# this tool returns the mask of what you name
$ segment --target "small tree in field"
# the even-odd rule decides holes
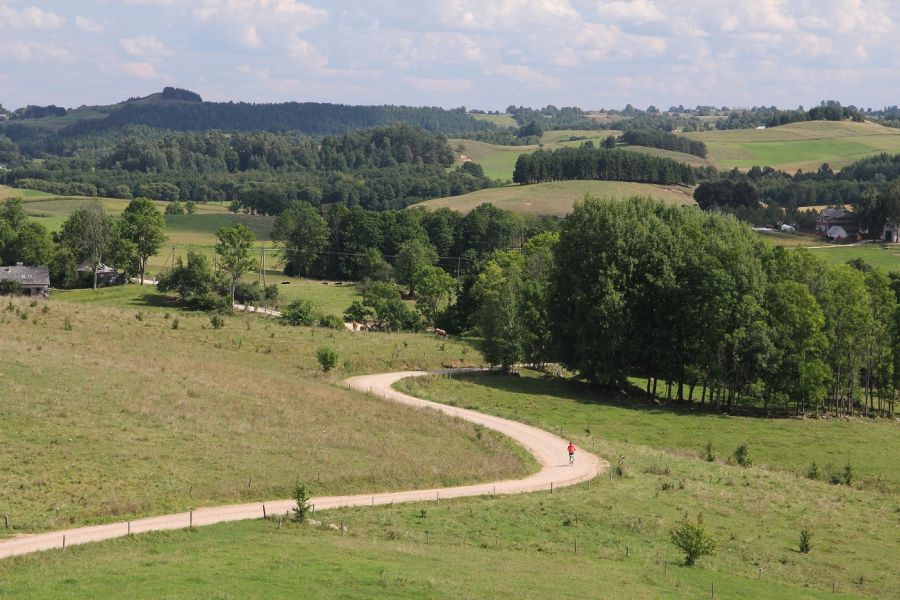
[[[215,250],[219,258],[220,267],[227,275],[229,279],[232,312],[233,308],[236,285],[241,276],[255,265],[255,261],[250,254],[256,237],[249,228],[241,224],[237,224],[230,227],[222,227],[216,232],[217,242]]]
[[[712,556],[716,554],[717,546],[716,542],[706,531],[703,525],[702,516],[699,514],[695,522],[686,517],[675,527],[670,532],[672,543],[684,553],[686,566],[693,566],[697,559],[703,556]]]
[[[326,372],[329,371],[337,366],[338,358],[337,352],[327,347],[322,347],[317,350],[317,358],[322,370]]]
[[[311,508],[309,504],[309,491],[306,485],[298,482],[296,483],[293,497],[296,501],[296,505],[293,509],[294,514],[292,519],[296,522],[304,522]]]
[[[800,552],[806,554],[810,552],[811,548],[811,544],[812,534],[808,527],[802,529],[800,534],[799,549]]]

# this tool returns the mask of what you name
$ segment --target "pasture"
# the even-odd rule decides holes
[[[469,113],[470,116],[478,120],[489,122],[494,124],[499,127],[518,127],[518,125],[514,119],[509,114],[491,114]]]
[[[790,124],[763,130],[749,129],[688,133],[683,135],[707,143],[709,161],[721,169],[741,168],[747,169],[755,165],[772,167],[792,173],[798,169],[806,171],[817,170],[822,163],[828,163],[834,170],[865,157],[885,152],[892,153],[900,152],[900,130],[889,128],[869,122],[864,123],[819,121]]]
[[[345,330],[288,327],[256,314],[226,317],[223,329],[212,329],[208,315],[159,305],[155,310],[119,296],[118,307],[51,300],[32,305],[27,299],[4,299],[0,311],[0,416],[0,439],[16,441],[0,445],[0,514],[9,514],[11,529],[0,529],[0,536],[184,510],[199,506],[288,497],[295,481],[306,481],[322,494],[404,489],[517,477],[533,470],[532,458],[512,442],[466,423],[396,406],[334,385],[352,374],[477,364],[481,357],[464,342],[409,334],[353,334]],[[339,353],[338,368],[323,375],[314,354],[323,345]],[[136,286],[110,289],[112,295]]]
[[[539,493],[319,512],[314,518],[347,526],[347,532],[259,520],[181,531],[149,534],[0,561],[0,594],[29,598],[63,595],[73,598],[104,596],[126,589],[136,598],[208,596],[294,598],[298,587],[311,597],[333,595],[335,588],[346,598],[600,597],[607,598],[771,598],[775,599],[894,598],[900,591],[900,580],[892,562],[896,554],[895,497],[869,490],[810,481],[785,471],[755,466],[747,468],[699,460],[691,453],[655,448],[596,429],[589,436],[578,423],[559,420],[579,448],[591,449],[610,460],[618,471],[578,486]],[[701,559],[695,568],[682,567],[680,553],[670,544],[668,530],[684,516],[699,514],[718,545],[718,555]],[[796,550],[801,528],[813,530],[812,552],[803,555]],[[437,389],[425,382],[434,397],[455,400],[451,388]],[[475,402],[490,410],[477,388]]]
[[[694,204],[691,189],[678,186],[666,186],[651,184],[593,180],[589,181],[577,180],[527,185],[517,185],[486,189],[463,195],[430,200],[413,205],[430,209],[445,207],[465,213],[486,202],[503,209],[525,214],[564,216],[570,212],[574,203],[582,200],[587,196],[602,198],[626,198],[635,196],[650,197],[658,199],[669,204],[688,205]]]

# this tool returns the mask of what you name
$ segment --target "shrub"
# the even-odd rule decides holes
[[[345,323],[341,318],[334,314],[322,316],[318,324],[322,327],[339,330],[344,329]]]
[[[749,457],[749,452],[747,444],[740,444],[736,449],[733,456],[734,459],[737,464],[742,467],[748,467],[752,465],[752,461]]]
[[[224,318],[218,314],[212,314],[210,317],[210,323],[213,329],[221,329],[225,324]]]
[[[715,462],[715,455],[713,449],[712,441],[708,441],[705,450],[705,460],[708,462]]]
[[[812,533],[807,526],[800,531],[799,551],[804,554],[808,554],[811,549],[811,543]]]
[[[686,566],[693,566],[697,559],[703,556],[712,556],[716,554],[717,546],[716,542],[706,531],[702,521],[702,515],[698,515],[696,521],[691,520],[686,516],[670,533],[672,543],[684,553]]]
[[[23,293],[23,289],[20,283],[15,281],[0,281],[0,295],[20,295]]]
[[[263,293],[265,300],[273,302],[277,300],[279,292],[277,284],[272,284],[264,287]]]
[[[184,204],[177,200],[168,204],[163,212],[167,215],[182,215],[186,214]]]
[[[241,304],[252,305],[262,300],[264,296],[264,292],[256,282],[250,283],[243,281],[238,281],[235,286],[235,301]]]
[[[174,318],[171,324],[171,329],[176,330],[179,328],[179,320],[176,316],[176,318]]]
[[[818,480],[820,476],[818,467],[816,463],[812,462],[808,468],[806,472],[806,478],[813,480]]]
[[[187,215],[188,214],[194,214],[196,210],[196,203],[193,201],[188,201],[184,203],[184,209]]]
[[[841,482],[845,485],[849,486],[852,482],[853,474],[852,469],[852,465],[848,462],[845,466],[841,474]]]
[[[293,520],[296,522],[303,522],[305,521],[310,510],[309,499],[310,498],[309,491],[306,485],[298,482],[295,486],[293,497],[296,502],[296,507],[293,508]]]
[[[317,351],[317,359],[323,371],[327,372],[337,366],[338,360],[338,356],[337,352],[327,347],[320,347]]]
[[[312,302],[307,299],[300,298],[291,302],[288,306],[283,309],[281,318],[284,323],[295,326],[310,326],[315,325],[318,320],[318,315]]]

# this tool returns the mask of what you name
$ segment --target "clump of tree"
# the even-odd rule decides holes
[[[516,163],[513,178],[514,183],[527,184],[566,180],[608,180],[680,185],[694,185],[698,178],[698,171],[694,167],[666,158],[660,158],[641,153],[594,147],[590,141],[577,148],[562,148],[550,151],[540,150],[519,156]]]
[[[620,137],[623,142],[630,145],[653,147],[673,151],[687,153],[704,158],[707,156],[707,149],[704,142],[657,129],[643,128],[628,128]]]
[[[729,179],[706,181],[702,182],[695,188],[693,196],[699,207],[704,210],[708,210],[712,208],[737,208],[741,207],[754,208],[759,207],[759,195],[753,184],[745,180],[741,180],[736,182]]]
[[[13,198],[0,203],[0,264],[9,265],[14,265],[18,262],[31,266],[49,265],[52,260],[55,252],[52,237],[44,225],[28,218],[24,210],[24,205],[21,199]]]

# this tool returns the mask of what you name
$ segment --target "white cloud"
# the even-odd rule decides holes
[[[437,11],[443,23],[452,27],[488,31],[514,31],[529,27],[540,29],[553,26],[562,22],[576,22],[582,17],[568,0],[446,0],[438,3]]]
[[[119,40],[120,47],[126,51],[129,55],[140,58],[149,57],[159,57],[164,55],[168,52],[165,44],[153,36],[144,35],[132,38],[123,38]]]
[[[473,89],[474,85],[471,80],[461,79],[446,79],[424,78],[407,76],[403,78],[403,81],[412,88],[421,92],[431,93],[452,94],[456,95]]]
[[[656,5],[653,0],[629,0],[627,1],[602,1],[597,3],[596,11],[598,16],[603,19],[607,19],[627,21],[632,21],[638,23],[656,22],[665,20],[666,16]]]
[[[28,6],[18,10],[10,6],[0,4],[0,27],[6,27],[16,29],[39,29],[46,30],[60,28],[65,22],[65,17],[59,15],[34,6]]]
[[[53,43],[41,42],[26,42],[11,40],[6,43],[4,47],[4,52],[18,62],[26,63],[35,60],[50,61],[60,63],[71,63],[75,61],[74,57],[70,51],[64,47]]]
[[[127,61],[119,64],[119,70],[126,75],[141,79],[163,79],[164,77],[158,73],[156,69],[151,63],[143,61]]]
[[[78,29],[93,33],[101,33],[104,29],[103,25],[91,18],[80,16],[75,16],[75,23]]]
[[[562,81],[558,78],[547,75],[527,65],[516,65],[503,64],[494,66],[488,69],[487,75],[499,75],[513,80],[519,83],[523,83],[530,87],[547,88],[560,88]]]

